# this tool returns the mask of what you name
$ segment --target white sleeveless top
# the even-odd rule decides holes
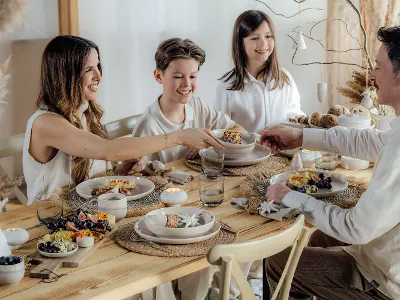
[[[74,184],[71,174],[72,159],[70,155],[60,151],[58,151],[55,157],[50,161],[46,163],[41,163],[37,161],[30,155],[29,150],[32,126],[37,117],[44,114],[49,114],[60,115],[40,108],[28,119],[26,130],[23,147],[23,171],[27,187],[28,204],[31,204],[36,201],[37,195],[41,193],[52,193],[56,187],[63,187]],[[105,161],[94,160],[89,176],[96,173],[106,171],[106,166]],[[86,124],[83,113],[88,108],[88,103],[85,103],[80,110],[83,116],[82,124]]]

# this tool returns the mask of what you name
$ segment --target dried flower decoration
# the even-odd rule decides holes
[[[0,176],[0,196],[5,197],[7,197],[14,189],[22,184],[22,177],[15,178],[11,178],[11,177],[7,175],[5,176]]]

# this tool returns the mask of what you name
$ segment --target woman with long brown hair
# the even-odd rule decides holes
[[[70,184],[78,184],[100,170],[105,170],[107,161],[127,161],[114,167],[115,173],[125,175],[132,169],[132,165],[142,156],[178,145],[185,145],[189,147],[198,149],[210,146],[221,147],[208,133],[207,129],[187,129],[162,135],[140,138],[132,137],[110,140],[101,122],[103,111],[100,105],[96,102],[98,85],[101,81],[102,71],[100,60],[99,48],[92,42],[81,37],[69,36],[58,36],[49,42],[43,53],[41,71],[41,89],[37,104],[38,110],[28,119],[23,150],[23,168],[28,190],[28,203],[34,203],[37,193],[51,192],[57,187],[61,187]],[[96,168],[96,164],[102,167]]]
[[[217,87],[217,108],[225,113],[249,132],[261,132],[264,128],[305,114],[300,109],[300,97],[295,83],[289,72],[281,67],[278,60],[276,47],[275,30],[271,18],[263,12],[258,10],[248,10],[241,14],[236,20],[233,31],[232,44],[232,53],[234,68],[222,76]]]

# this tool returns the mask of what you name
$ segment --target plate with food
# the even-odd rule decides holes
[[[347,188],[348,184],[347,180],[341,175],[333,173],[314,171],[306,171],[294,172],[290,171],[273,176],[270,180],[271,185],[272,184],[284,182],[289,187],[293,190],[298,192],[305,193],[316,198],[323,198],[327,197],[334,196],[342,192]]]
[[[254,149],[256,144],[256,140],[251,134],[247,133],[243,133],[236,130],[228,129],[220,129],[212,131],[212,135],[220,144],[224,146],[223,152],[225,153],[225,160],[234,160],[242,158],[252,153]]]
[[[128,201],[132,200],[136,200],[145,196],[149,194],[154,190],[155,186],[153,182],[147,179],[138,177],[130,176],[108,176],[88,180],[81,183],[76,187],[76,191],[78,195],[85,199],[87,199],[93,196],[102,194],[106,191],[112,193],[121,193],[126,195]]]
[[[44,256],[53,258],[57,258],[66,257],[71,255],[78,251],[78,245],[75,243],[67,241],[61,240],[57,240],[55,241],[50,241],[39,243],[37,247],[39,253]]]

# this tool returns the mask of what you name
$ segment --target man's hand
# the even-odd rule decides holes
[[[116,167],[115,171],[119,174],[122,175],[129,175],[140,172],[144,169],[146,161],[143,157],[139,159],[128,160],[124,161]]]
[[[289,127],[287,126],[277,125],[262,131],[260,140],[260,144],[266,147],[270,148],[275,152],[279,152],[283,150],[287,150],[294,149],[298,148],[302,146],[303,134],[303,129]]]
[[[267,188],[266,197],[267,201],[272,201],[277,204],[281,204],[282,200],[291,190],[290,188],[285,185],[287,184],[282,183],[279,183],[271,185]]]

